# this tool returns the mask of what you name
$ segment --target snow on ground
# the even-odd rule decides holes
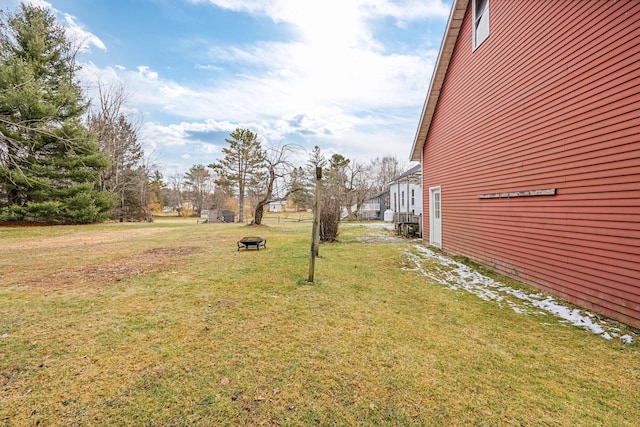
[[[394,230],[394,224],[391,222],[386,222],[375,220],[374,222],[373,220],[370,222],[365,222],[357,223],[356,222],[357,226],[361,226],[375,229],[390,230]]]
[[[422,245],[416,245],[417,253],[407,250],[406,255],[409,260],[415,264],[415,268],[407,268],[416,271],[453,290],[462,290],[474,294],[485,301],[495,301],[501,304],[506,304],[517,313],[524,314],[540,313],[554,315],[574,325],[585,328],[598,335],[608,340],[616,338],[629,345],[634,339],[630,334],[621,334],[620,329],[595,316],[587,311],[568,307],[556,299],[546,294],[540,293],[531,293],[516,289],[492,279],[459,262],[435,252]]]
[[[394,224],[392,223],[380,221],[371,221],[369,222],[341,223],[341,227],[365,227],[369,229],[368,236],[373,237],[385,237],[390,235],[389,232],[394,230]]]

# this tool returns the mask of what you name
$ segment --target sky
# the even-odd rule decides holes
[[[126,107],[132,121],[140,124],[139,139],[150,162],[166,176],[185,173],[192,165],[207,165],[220,158],[230,133],[236,128],[251,129],[264,146],[279,147],[288,143],[300,146],[293,160],[303,164],[315,145],[328,157],[335,153],[365,163],[374,158],[390,155],[407,164],[450,10],[449,0],[24,0],[52,11],[73,40],[82,44],[79,78],[89,98],[95,98],[98,84],[107,87],[121,83],[129,97]],[[0,9],[11,12],[18,10],[19,0],[0,0]]]

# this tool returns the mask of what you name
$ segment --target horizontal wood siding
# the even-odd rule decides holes
[[[530,1],[490,0],[490,36],[472,52],[470,1],[423,150],[424,240],[429,241],[429,187],[442,186],[442,248],[451,253],[465,255],[503,273],[640,328],[640,1]],[[556,189],[556,195],[504,198],[478,198],[479,195],[537,190]]]

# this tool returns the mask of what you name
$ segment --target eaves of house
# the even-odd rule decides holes
[[[420,183],[421,179],[420,180],[422,168],[421,164],[418,164],[402,174],[395,177],[390,181],[389,180],[389,185],[393,184],[400,181],[414,180],[417,179],[417,182]]]
[[[445,34],[441,44],[440,50],[434,71],[431,80],[428,93],[424,104],[419,125],[416,134],[410,156],[410,161],[421,161],[422,153],[422,149],[425,143],[440,94],[448,68],[450,60],[454,50],[469,1],[470,0],[454,0],[450,14]]]

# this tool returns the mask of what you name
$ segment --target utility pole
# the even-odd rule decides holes
[[[312,231],[312,235],[310,253],[310,261],[308,282],[313,284],[314,280],[315,259],[319,253],[319,243],[320,221],[320,194],[322,174],[322,167],[316,167],[316,189],[315,196],[314,217]]]
[[[314,236],[314,249],[315,257],[319,256],[320,229],[321,204],[320,202],[321,188],[322,168],[317,166],[316,171],[316,192],[315,209],[316,215],[314,218],[315,235]]]

